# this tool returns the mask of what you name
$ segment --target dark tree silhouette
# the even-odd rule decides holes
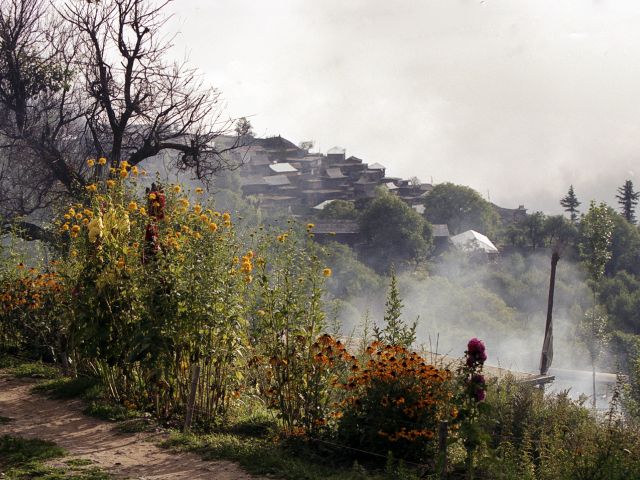
[[[560,201],[560,205],[564,208],[564,210],[570,214],[570,219],[573,224],[577,220],[578,208],[582,202],[579,202],[575,194],[574,190],[573,185],[570,185],[567,195],[563,197]]]
[[[189,169],[199,178],[209,178],[216,172],[229,166],[226,151],[236,147],[241,137],[246,136],[246,122],[234,133],[232,121],[221,114],[218,90],[203,86],[196,71],[186,65],[166,61],[172,40],[164,33],[165,11],[171,0],[103,0],[99,2],[44,2],[40,0],[4,0],[0,9],[0,215],[3,229],[15,219],[47,208],[62,197],[82,198],[86,184],[105,177],[109,168],[88,168],[85,160],[90,157],[107,157],[113,166],[124,159],[132,166],[163,152],[169,152],[177,169]]]
[[[622,214],[628,222],[634,224],[636,220],[635,217],[635,206],[637,205],[640,192],[634,191],[632,180],[627,180],[624,185],[618,188],[618,194],[616,197],[620,206],[621,206]]]

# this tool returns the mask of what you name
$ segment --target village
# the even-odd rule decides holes
[[[311,152],[313,142],[302,142],[299,146],[279,135],[274,137],[245,139],[245,145],[230,151],[231,161],[237,164],[243,197],[252,199],[252,203],[267,214],[284,213],[291,217],[314,221],[314,233],[319,241],[334,240],[354,246],[361,242],[358,221],[348,219],[324,219],[321,212],[336,199],[358,203],[374,197],[378,188],[383,188],[396,195],[420,214],[424,214],[424,200],[434,188],[432,184],[422,182],[415,177],[409,179],[387,176],[385,166],[379,163],[368,164],[364,160],[353,155],[348,155],[345,148],[338,146],[331,147],[326,154]],[[470,230],[452,236],[447,224],[433,224],[433,237],[436,250],[441,251],[451,246],[464,250],[479,250],[490,255],[496,254],[500,251],[484,233]],[[505,208],[492,204],[504,226],[519,222],[527,216],[527,209],[522,205],[515,209]],[[235,137],[222,137],[216,141],[224,147],[231,146]]]

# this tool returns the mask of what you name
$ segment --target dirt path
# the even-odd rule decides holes
[[[121,478],[146,479],[174,479],[255,480],[259,478],[245,473],[236,463],[225,461],[204,461],[193,454],[171,453],[153,444],[164,439],[165,434],[124,434],[113,430],[115,425],[83,415],[81,401],[58,401],[30,394],[30,388],[34,385],[33,381],[0,376],[0,416],[9,417],[12,421],[0,425],[0,435],[8,434],[29,438],[37,438],[55,442],[69,452],[71,458],[82,458],[92,460],[96,465]]]

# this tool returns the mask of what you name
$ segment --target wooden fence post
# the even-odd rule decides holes
[[[183,429],[184,433],[188,433],[190,429],[193,416],[193,412],[195,404],[197,389],[199,380],[200,370],[200,365],[196,363],[193,367],[190,389],[186,413],[185,418],[184,427]]]

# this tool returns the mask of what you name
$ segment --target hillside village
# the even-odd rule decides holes
[[[358,242],[358,225],[356,221],[344,220],[322,220],[316,216],[334,200],[361,201],[375,197],[376,188],[381,187],[396,195],[422,215],[424,211],[424,200],[433,188],[432,184],[419,182],[418,178],[408,179],[387,176],[385,166],[378,163],[368,164],[362,159],[347,153],[345,148],[336,146],[328,150],[326,154],[311,152],[309,143],[297,145],[279,135],[274,137],[260,138],[250,137],[241,148],[232,151],[231,159],[240,166],[238,170],[243,196],[252,198],[255,205],[265,212],[286,212],[290,215],[305,219],[314,218],[316,235],[320,238],[330,235],[336,240],[351,244]],[[523,205],[515,209],[504,208],[493,205],[505,225],[520,221],[527,215]],[[447,225],[434,225],[433,234],[437,244],[449,243],[450,234]],[[224,145],[234,142],[234,137],[223,137],[217,141]],[[486,244],[487,237],[476,235],[471,241]],[[468,243],[470,236],[461,236],[459,240]]]

